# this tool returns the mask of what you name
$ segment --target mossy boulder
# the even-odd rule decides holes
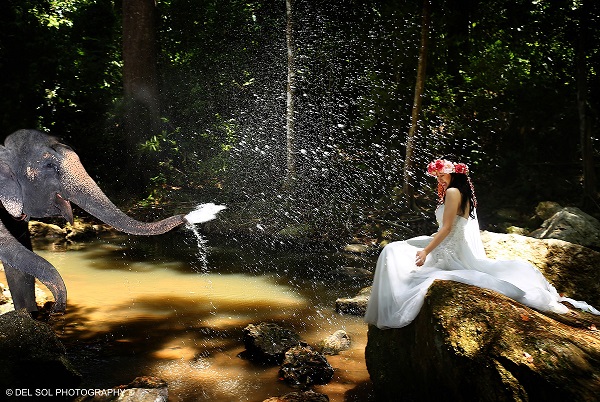
[[[404,328],[382,330],[369,325],[366,362],[378,400],[396,400],[400,394],[403,401],[444,400],[461,401],[544,401],[548,400],[593,401],[600,395],[600,331],[600,317],[575,311],[565,315],[539,313],[495,292],[451,281],[435,281],[428,291],[424,305],[416,319]]]
[[[0,390],[9,389],[15,389],[19,388],[32,390],[41,389],[73,388],[78,385],[81,379],[80,375],[67,358],[65,348],[48,325],[32,319],[28,312],[23,309],[16,311],[11,311],[0,315]]]

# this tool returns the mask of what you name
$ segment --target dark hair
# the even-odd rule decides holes
[[[450,173],[451,177],[451,180],[448,188],[457,188],[460,192],[462,196],[460,208],[461,214],[463,214],[466,212],[467,202],[469,202],[469,215],[471,218],[475,218],[474,211],[476,204],[476,199],[473,188],[469,179],[467,175],[460,173]]]

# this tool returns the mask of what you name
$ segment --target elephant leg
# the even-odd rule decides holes
[[[64,311],[66,307],[67,294],[66,287],[62,278],[54,266],[44,259],[25,247],[12,236],[4,227],[4,225],[0,225],[0,260],[6,264],[26,274],[33,276],[45,285],[53,294],[55,302],[52,308],[52,312],[57,312]],[[30,300],[32,295],[28,295]],[[19,279],[23,279],[22,275]]]
[[[7,263],[3,263],[7,280],[13,301],[15,310],[18,310],[24,308],[31,312],[38,312],[38,307],[35,298],[35,279],[32,275],[19,271]]]
[[[38,309],[35,298],[35,277],[19,270],[5,262],[4,267],[8,284],[13,300],[14,305],[16,310],[24,308],[31,312],[36,312]],[[28,222],[14,219],[4,208],[0,208],[0,219],[10,234],[29,250],[33,250],[28,226]]]

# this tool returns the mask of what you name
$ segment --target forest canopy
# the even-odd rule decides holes
[[[304,0],[285,1],[131,0],[6,0],[0,4],[0,116],[3,138],[19,128],[37,128],[61,138],[78,152],[84,164],[102,186],[126,202],[166,203],[208,201],[244,205],[251,214],[279,211],[284,220],[350,230],[378,210],[388,212],[405,208],[401,187],[421,43],[422,16],[427,5],[430,13],[424,89],[414,143],[414,178],[418,206],[431,205],[435,197],[432,183],[425,178],[424,166],[434,157],[451,154],[470,165],[480,198],[488,201],[488,210],[503,205],[532,209],[538,201],[553,200],[580,206],[592,213],[599,213],[597,185],[600,42],[600,4],[592,0],[414,0],[405,2],[342,0],[319,2]],[[294,159],[294,177],[290,182],[289,157]],[[294,136],[290,143],[290,115]],[[293,85],[288,85],[292,65]],[[294,102],[291,114],[288,94]]]

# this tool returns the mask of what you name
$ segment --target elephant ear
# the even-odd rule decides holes
[[[9,212],[9,214],[16,218],[21,217],[23,210],[23,201],[21,188],[9,164],[5,161],[0,159],[0,201],[5,209]]]

